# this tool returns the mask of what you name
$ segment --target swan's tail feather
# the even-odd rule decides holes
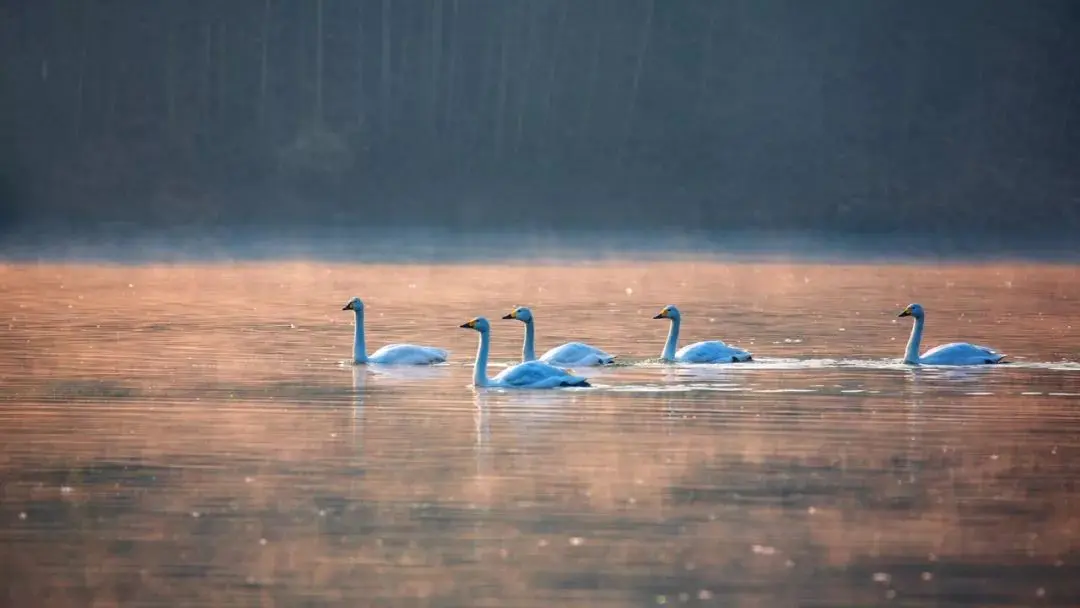
[[[569,380],[562,382],[560,386],[567,387],[591,387],[591,384],[584,378],[576,378],[573,380]]]

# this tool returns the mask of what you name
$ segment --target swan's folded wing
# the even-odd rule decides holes
[[[447,360],[450,353],[446,350],[434,347],[422,347],[426,348],[432,358],[436,362],[443,362]]]
[[[751,354],[744,350],[729,345],[719,340],[696,342],[676,351],[676,359],[687,362],[728,362],[733,360],[746,361],[751,359]]]
[[[605,364],[610,363],[614,360],[613,356],[593,346],[580,342],[570,342],[548,350],[539,360],[556,365],[571,366]]]
[[[432,347],[404,344],[391,344],[381,347],[368,358],[376,363],[399,364],[428,364],[442,362],[446,360],[448,353],[444,350]]]
[[[925,352],[920,358],[920,362],[926,364],[958,365],[996,363],[1002,360],[1005,355],[985,346],[961,342],[954,342],[935,347]]]
[[[569,376],[567,372],[542,361],[530,361],[509,367],[495,376],[493,380],[497,383],[515,386],[530,386],[547,383],[556,378]]]

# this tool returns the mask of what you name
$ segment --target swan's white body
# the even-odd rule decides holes
[[[932,348],[920,356],[919,350],[925,322],[925,313],[920,304],[911,304],[900,313],[898,317],[913,316],[915,321],[905,352],[903,363],[917,365],[976,365],[993,364],[1001,362],[1005,355],[985,346],[961,342],[949,343]]]
[[[615,357],[598,348],[582,342],[569,342],[549,350],[542,355],[539,360],[553,365],[569,367],[611,365],[614,361]]]
[[[702,341],[681,347],[670,360],[683,363],[707,363],[740,362],[750,361],[752,356],[749,352],[729,345],[721,341]]]
[[[574,375],[565,370],[542,361],[528,361],[509,367],[492,378],[488,378],[486,370],[490,347],[490,324],[485,318],[479,317],[460,326],[480,332],[479,344],[474,367],[473,382],[475,387],[530,388],[541,389],[572,386],[586,387],[590,385],[585,378]]]
[[[589,386],[585,378],[572,375],[565,370],[541,361],[529,361],[515,365],[504,370],[488,381],[487,386],[514,388],[552,388],[566,386]],[[485,386],[478,382],[476,386]]]
[[[368,356],[366,349],[364,314],[364,303],[358,298],[353,298],[344,306],[342,310],[352,310],[355,314],[355,328],[353,348],[353,359],[355,364],[404,365],[428,365],[445,362],[448,357],[447,351],[433,347],[408,344],[390,344],[382,347]]]
[[[614,362],[615,357],[600,349],[588,344],[580,342],[569,342],[546,351],[538,360],[555,366],[568,367],[577,367],[603,365],[607,365]],[[515,319],[521,321],[525,326],[524,341],[522,352],[522,361],[527,362],[537,360],[534,343],[535,339],[534,317],[530,309],[526,307],[516,307],[502,319]]]
[[[383,346],[367,357],[367,363],[390,365],[428,365],[447,361],[448,355],[447,351],[433,347],[405,344],[391,344]],[[356,357],[356,361],[362,363],[360,359]]]
[[[664,307],[653,319],[661,319],[666,318],[672,320],[669,332],[661,357],[662,361],[681,363],[730,363],[747,362],[752,360],[751,353],[718,340],[697,342],[676,350],[678,341],[681,323],[681,314],[675,306],[669,305]]]

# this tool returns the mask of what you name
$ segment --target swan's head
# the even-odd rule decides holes
[[[924,311],[922,305],[915,303],[911,303],[903,311],[898,314],[898,317],[905,317],[910,316],[919,319],[924,318]]]
[[[673,305],[666,305],[655,317],[654,315],[653,319],[676,319],[680,318],[680,313],[677,307]]]
[[[351,310],[359,312],[362,312],[364,308],[364,304],[362,300],[357,297],[353,297],[343,306],[342,310]]]
[[[459,326],[460,328],[472,329],[481,333],[487,333],[490,329],[490,325],[488,321],[485,317],[477,317]]]
[[[532,311],[527,307],[517,306],[509,313],[501,317],[504,319],[515,319],[525,323],[527,323],[533,320]]]

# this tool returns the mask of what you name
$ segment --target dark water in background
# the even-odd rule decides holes
[[[1080,273],[1075,266],[1021,265],[938,266],[802,264],[721,264],[701,262],[546,266],[257,264],[120,266],[20,264],[0,265],[0,603],[12,606],[507,606],[806,605],[1071,606],[1080,603],[1080,364],[1080,310]],[[496,319],[518,303],[534,307],[540,351],[569,339],[583,339],[619,355],[626,365],[591,373],[595,389],[477,393],[468,386],[476,335],[456,327],[478,313],[493,319],[495,362],[508,364],[520,351],[521,325]],[[896,364],[911,326],[894,314],[912,300],[928,308],[927,346],[959,339],[988,344],[1008,353],[1014,365],[978,369],[913,369]],[[367,302],[369,349],[397,340],[450,348],[452,364],[431,369],[391,370],[349,366],[352,314],[338,310],[354,294]],[[683,342],[718,337],[753,351],[759,363],[685,369],[654,364],[668,326],[649,317],[668,302],[684,312]]]

